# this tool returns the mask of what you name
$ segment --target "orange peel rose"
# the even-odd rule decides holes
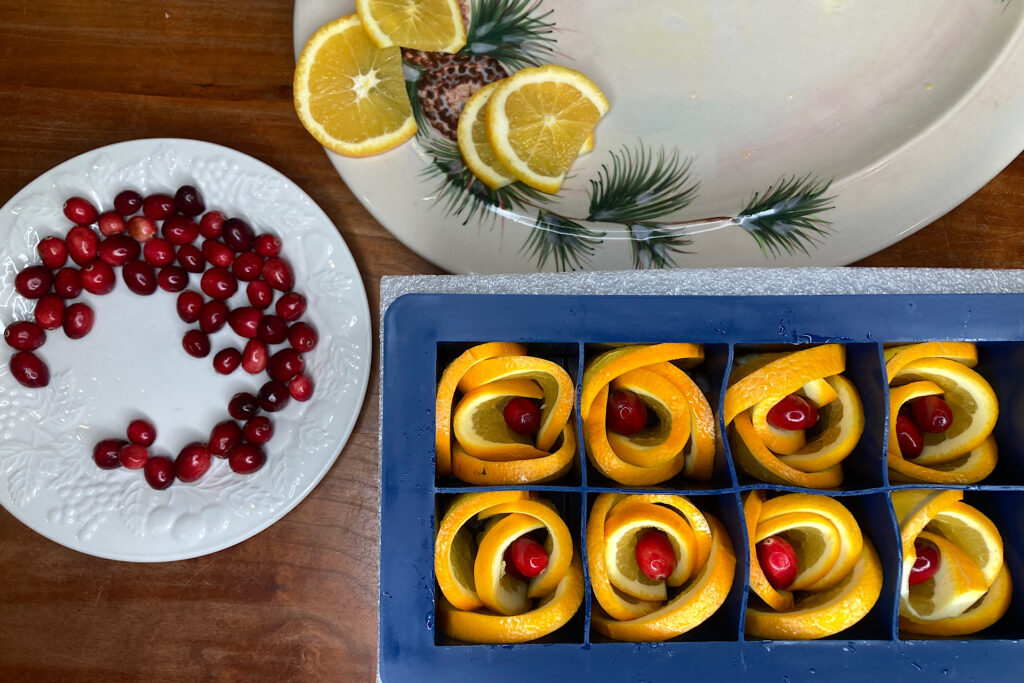
[[[705,396],[693,381],[675,362],[693,366],[703,360],[704,352],[700,345],[679,343],[617,347],[591,360],[584,374],[580,408],[587,454],[592,464],[608,478],[627,486],[644,486],[664,482],[679,473],[699,481],[707,481],[711,478],[715,453],[715,425],[711,408]],[[656,423],[629,437],[611,432],[606,424],[609,395],[612,390],[629,391],[639,397],[648,409],[657,415]]]
[[[930,636],[960,636],[972,634],[991,626],[1005,614],[1012,599],[1012,585],[1009,572],[1004,562],[1002,539],[994,524],[978,510],[962,502],[963,491],[915,489],[893,492],[892,497],[893,507],[900,526],[903,560],[900,588],[901,595],[899,625],[902,632]],[[930,578],[910,586],[910,575],[917,559],[917,545],[920,541],[931,544],[938,552],[938,569]]]
[[[468,483],[483,485],[506,485],[548,482],[563,476],[571,467],[576,451],[575,432],[571,418],[575,389],[567,372],[555,362],[526,355],[526,346],[516,343],[492,342],[471,347],[446,367],[438,384],[435,407],[435,449],[437,474],[442,477],[451,474]],[[515,397],[541,401],[539,427],[536,434],[528,436],[516,433],[504,422],[503,409]]]
[[[838,500],[820,495],[797,493],[783,495],[767,500],[763,489],[747,492],[743,502],[750,552],[750,588],[754,594],[748,603],[745,630],[748,635],[768,639],[801,640],[821,638],[840,632],[860,621],[876,603],[882,588],[882,569],[878,555],[850,512]],[[797,576],[785,591],[771,585],[759,562],[756,547],[758,542],[778,535],[790,542],[797,553]]]
[[[568,528],[550,503],[524,490],[460,494],[449,506],[439,525],[435,540],[435,575],[442,594],[438,598],[439,629],[452,638],[471,643],[522,643],[550,634],[570,620],[582,604],[584,587],[582,562],[574,547]],[[546,531],[544,546],[548,556],[547,567],[534,578],[524,580],[507,571],[504,559],[505,550],[522,535]],[[474,522],[482,523],[482,531],[474,534]]]
[[[591,584],[598,604],[593,607],[592,624],[597,631],[611,638],[627,641],[663,641],[687,632],[705,621],[723,604],[731,588],[735,572],[735,557],[730,539],[723,525],[711,515],[703,513],[682,496],[654,494],[636,495],[605,493],[596,497],[587,525],[588,566]],[[649,529],[657,529],[665,534],[675,553],[674,570],[664,579],[658,582],[648,578],[640,571],[635,555],[638,535]]]
[[[845,349],[839,344],[826,344],[793,352],[761,354],[748,357],[734,367],[724,399],[723,419],[730,432],[730,443],[737,462],[749,475],[766,482],[817,488],[835,488],[843,483],[843,473],[840,463],[853,451],[863,432],[865,423],[862,403],[855,387],[842,373],[845,369]],[[768,422],[768,412],[788,395],[798,393],[819,410],[817,424],[810,429],[779,429]]]
[[[890,406],[887,458],[890,479],[899,482],[923,482],[945,484],[971,484],[982,480],[992,472],[997,463],[997,448],[992,434],[999,412],[997,399],[989,383],[973,369],[977,362],[977,349],[974,344],[965,342],[929,342],[888,348],[885,353]],[[901,407],[924,396],[941,396],[952,411],[952,423],[944,433],[923,433],[923,447],[917,458],[904,457],[895,428]]]

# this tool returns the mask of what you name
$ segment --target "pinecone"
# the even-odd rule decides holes
[[[417,84],[417,90],[423,112],[426,118],[439,133],[455,142],[458,120],[466,100],[481,87],[506,77],[508,73],[498,61],[489,56],[455,55],[419,52],[414,59],[407,57],[408,61],[423,67],[424,71]]]

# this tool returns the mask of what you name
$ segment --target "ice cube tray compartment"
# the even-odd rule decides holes
[[[737,297],[452,295],[412,294],[392,302],[383,320],[380,669],[382,680],[474,680],[508,669],[537,680],[578,679],[615,681],[640,675],[646,680],[675,680],[682,676],[754,675],[758,678],[795,681],[826,676],[830,680],[861,680],[869,674],[932,681],[1005,676],[1024,652],[1024,459],[1020,421],[1012,418],[1024,408],[1017,378],[1024,375],[1024,295],[888,295]],[[858,448],[843,463],[846,479],[840,491],[809,491],[837,497],[850,507],[880,554],[884,573],[882,593],[873,610],[857,626],[830,638],[814,641],[759,641],[743,635],[743,616],[748,594],[746,535],[740,505],[742,492],[758,487],[777,492],[806,490],[758,482],[737,471],[721,433],[715,475],[708,485],[678,477],[657,487],[624,488],[598,474],[587,461],[580,434],[575,468],[563,479],[543,485],[480,487],[434,477],[434,393],[441,368],[463,349],[483,341],[523,341],[531,353],[559,362],[575,380],[577,406],[584,362],[600,344],[678,342],[706,344],[706,362],[696,371],[710,380],[709,399],[721,429],[721,402],[734,354],[768,344],[805,345],[835,342],[847,345],[847,376],[856,384],[865,407],[866,428]],[[543,641],[512,646],[455,644],[436,630],[433,549],[436,506],[456,493],[510,488],[535,489],[565,508],[578,541],[584,538],[586,517],[595,496],[602,491],[638,492],[656,490],[683,495],[726,523],[737,555],[737,577],[725,603],[706,624],[666,644],[610,642],[592,630],[590,619],[594,602],[588,579],[583,608],[565,628]],[[888,497],[892,490],[935,486],[889,483],[884,460],[888,405],[882,350],[886,342],[959,340],[979,342],[979,371],[994,386],[1002,411],[995,433],[1000,449],[1000,464],[988,480],[968,488],[965,500],[991,517],[1003,535],[1007,562],[1017,590],[1007,616],[984,633],[958,640],[921,640],[900,636],[897,627],[900,554],[897,526]]]

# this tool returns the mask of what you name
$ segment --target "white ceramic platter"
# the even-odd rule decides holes
[[[586,0],[472,0],[473,11],[504,6],[528,7],[554,30],[537,36],[555,39],[552,54],[539,54],[539,62],[568,65],[589,75],[607,95],[612,109],[597,128],[595,151],[579,159],[559,196],[540,202],[505,202],[502,211],[454,212],[447,201],[466,199],[465,188],[424,172],[432,165],[438,134],[428,124],[411,143],[371,159],[348,159],[328,153],[343,179],[375,217],[404,243],[438,265],[454,272],[523,272],[559,268],[611,269],[676,265],[681,267],[838,265],[849,263],[891,244],[949,211],[991,179],[1024,148],[1024,3],[1019,0],[787,0],[754,3],[743,0]],[[639,224],[558,219],[600,216],[591,210],[591,182],[600,179],[616,154],[636,157],[640,149],[692,161],[687,186],[696,186],[692,202]],[[294,20],[295,53],[321,24],[354,11],[354,1],[296,0]],[[538,206],[553,216],[546,235],[534,227]],[[794,213],[808,207],[812,227],[794,228]],[[480,40],[466,48],[486,53],[490,44]],[[831,183],[815,202],[808,191]],[[407,68],[407,79],[422,78],[421,71]]]
[[[141,193],[172,192],[184,183],[200,187],[208,207],[248,220],[257,232],[277,233],[296,274],[296,288],[308,298],[307,320],[321,335],[317,348],[306,356],[306,368],[316,384],[313,398],[270,415],[276,431],[266,448],[268,463],[254,475],[237,475],[217,457],[206,476],[193,485],[178,482],[161,492],[147,486],[141,470],[100,470],[91,459],[93,445],[103,438],[121,438],[130,419],[147,416],[159,431],[152,452],[173,457],[188,441],[206,441],[212,425],[227,417],[227,402],[236,391],[256,391],[267,378],[238,371],[226,377],[214,373],[210,357],[198,360],[185,354],[180,341],[187,327],[175,314],[176,295],[160,290],[149,296],[132,295],[119,276],[114,292],[102,297],[82,296],[97,313],[94,328],[86,337],[73,342],[56,329],[38,352],[49,366],[52,380],[44,389],[25,389],[11,377],[6,355],[0,368],[0,504],[35,531],[70,548],[99,557],[138,562],[165,561],[204,555],[243,541],[280,519],[309,493],[335,461],[352,430],[366,390],[371,357],[370,321],[366,296],[355,263],[331,221],[298,186],[270,167],[238,151],[195,140],[153,139],[124,142],[85,153],[46,172],[19,192],[0,211],[0,323],[32,318],[32,304],[14,291],[17,270],[38,260],[34,245],[47,234],[65,235],[71,223],[61,214],[64,199],[78,194],[109,210],[118,191],[129,187]],[[228,327],[212,335],[213,349],[241,345]],[[244,288],[228,303],[242,305]],[[192,288],[198,290],[198,275],[192,275]]]

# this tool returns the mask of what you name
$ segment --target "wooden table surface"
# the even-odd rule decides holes
[[[308,498],[280,522],[238,546],[194,560],[154,565],[118,563],[83,555],[46,540],[0,509],[0,681],[371,680],[375,672],[377,577],[377,359],[357,428],[333,469]],[[362,272],[377,332],[378,283],[382,275],[442,272],[401,245],[372,218],[341,181],[318,144],[301,128],[292,108],[292,0],[171,0],[153,3],[130,0],[3,0],[0,4],[0,204],[41,173],[74,155],[121,140],[151,137],[197,138],[227,145],[265,161],[301,185],[335,222]],[[857,265],[1024,268],[1024,155],[1020,157],[980,191],[939,221]]]

